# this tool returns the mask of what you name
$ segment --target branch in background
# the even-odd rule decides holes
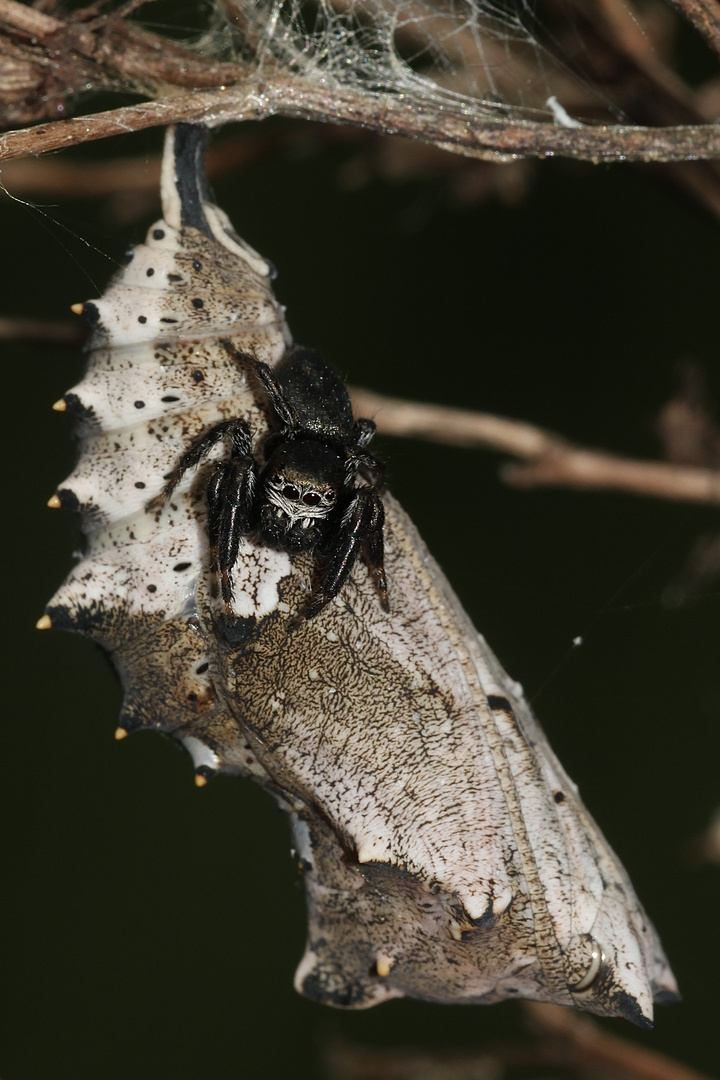
[[[455,205],[466,206],[493,195],[511,205],[524,197],[531,183],[534,163],[523,159],[502,166],[449,153],[421,143],[390,137],[385,138],[359,129],[333,125],[288,123],[281,125],[252,125],[212,141],[206,156],[206,171],[210,182],[279,152],[308,155],[339,144],[348,150],[336,175],[339,186],[347,190],[357,190],[378,177],[395,184],[417,179],[438,178],[448,198]],[[119,227],[152,213],[159,200],[160,155],[94,161],[52,154],[42,159],[20,159],[4,163],[1,182],[10,196],[28,199],[85,198],[108,198],[104,213]]]
[[[661,462],[632,460],[572,445],[559,436],[522,422],[490,415],[384,397],[366,390],[352,389],[351,396],[358,414],[373,417],[381,434],[415,437],[459,446],[485,446],[525,460],[525,464],[507,464],[502,469],[502,478],[514,486],[525,488],[542,485],[570,487],[585,490],[615,490],[631,494],[716,505],[720,505],[720,470],[686,467]]]
[[[124,19],[122,10],[100,15],[96,6],[65,13],[64,20],[51,16],[13,0],[0,0],[0,123],[20,123],[64,114],[67,99],[86,92],[89,87],[99,90],[123,90],[154,95],[174,93],[177,87],[198,88],[226,85],[242,76],[240,67],[207,60],[166,38],[148,33]]]
[[[720,865],[720,806],[715,812],[706,830],[699,836],[690,841],[689,848],[689,853],[693,861],[701,864],[710,863]]]
[[[0,342],[11,344],[26,344],[31,345],[40,344],[54,346],[62,345],[79,346],[83,345],[87,338],[87,332],[84,327],[70,323],[58,322],[44,322],[36,319],[0,317]]]
[[[669,66],[677,23],[670,10],[656,6],[639,11],[624,0],[595,0],[591,6],[584,0],[549,0],[561,18],[569,13],[582,41],[582,51],[577,57],[569,46],[552,50],[591,85],[602,86],[604,91],[634,122],[651,127],[715,122],[720,110],[712,92],[707,93],[705,87],[692,88]],[[690,163],[672,163],[654,167],[717,217],[720,217],[720,164],[716,161],[694,161]],[[569,98],[571,115],[585,116],[588,111]]]
[[[712,48],[720,55],[720,7],[715,0],[670,0],[674,7],[681,12],[684,16],[701,34]]]
[[[655,430],[663,445],[666,458],[674,464],[720,470],[720,432],[714,418],[714,406],[711,400],[703,371],[697,363],[688,360],[680,368],[680,386],[678,392],[661,410],[655,422]],[[670,607],[682,607],[720,578],[720,533],[716,530],[699,535],[695,542],[682,569],[663,591],[663,602]]]
[[[475,1050],[438,1052],[420,1047],[379,1049],[336,1043],[325,1050],[326,1063],[331,1080],[426,1080],[496,1080],[512,1069],[562,1070],[562,1075],[579,1080],[590,1080],[599,1076],[613,1077],[617,1080],[709,1080],[698,1072],[664,1055],[609,1033],[593,1021],[570,1009],[524,1001],[523,1007],[533,1033],[533,1040],[527,1043],[497,1044]]]
[[[524,1009],[532,1027],[538,1034],[541,1046],[545,1046],[549,1064],[569,1066],[578,1076],[612,1075],[630,1080],[706,1080],[697,1071],[664,1055],[609,1033],[593,1021],[569,1009],[525,1001]]]

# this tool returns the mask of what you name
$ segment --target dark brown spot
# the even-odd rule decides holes
[[[192,377],[195,382],[198,383],[204,380],[204,373],[199,369],[197,369],[192,372]]]
[[[138,489],[145,489],[146,485],[145,482],[138,481],[137,483],[136,481],[134,486]]]
[[[156,240],[161,240],[165,237],[165,233],[163,229],[158,228],[153,231],[153,238]]]
[[[557,805],[565,801],[565,794],[561,791],[555,791],[553,798]]]
[[[148,268],[146,271],[146,276],[150,277],[154,275],[155,272],[153,268]]]
[[[142,324],[144,324],[147,322],[147,318],[143,315],[142,315],[138,317],[138,322]]]
[[[141,400],[137,400],[133,403],[136,409],[141,409],[145,407],[145,402]]]
[[[151,584],[147,586],[147,591],[151,593],[155,593],[157,590],[157,586],[153,584]]]
[[[204,307],[204,303],[202,299],[198,298],[193,298],[192,303],[194,308],[198,309],[202,309]]]
[[[506,697],[499,695],[488,695],[487,701],[490,708],[494,710],[501,710],[512,714],[512,707],[510,702]]]

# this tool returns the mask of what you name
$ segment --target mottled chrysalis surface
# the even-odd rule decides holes
[[[515,995],[651,1024],[654,1001],[675,999],[677,989],[660,944],[621,867],[550,748],[525,699],[470,622],[407,517],[389,495],[383,495],[390,611],[384,611],[367,565],[359,559],[339,594],[312,619],[297,620],[312,586],[313,554],[290,555],[244,536],[232,578],[232,612],[217,595],[211,578],[204,487],[207,470],[228,450],[221,441],[198,468],[188,471],[160,513],[146,510],[191,442],[222,419],[247,420],[258,448],[269,432],[268,402],[221,341],[274,367],[292,342],[264,260],[240,240],[208,192],[202,169],[203,131],[183,125],[168,131],[162,178],[163,215],[100,299],[83,305],[93,329],[86,377],[62,399],[79,420],[80,454],[77,467],[56,493],[59,504],[81,512],[85,553],[47,608],[45,623],[90,635],[110,653],[125,689],[121,731],[154,728],[184,743],[202,782],[220,771],[250,776],[269,790],[291,816],[294,844],[305,878],[309,919],[308,943],[295,978],[298,991],[327,1004],[359,1008],[404,995],[437,1002],[492,1003]]]

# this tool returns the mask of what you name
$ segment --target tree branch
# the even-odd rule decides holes
[[[715,0],[670,0],[671,4],[687,18],[703,36],[707,42],[720,55],[720,7]]]
[[[276,75],[272,82],[258,87],[246,85],[169,96],[153,101],[12,131],[0,136],[0,160],[36,155],[111,136],[178,122],[202,122],[213,128],[232,121],[257,120],[276,115],[350,125],[424,141],[450,151],[494,161],[510,161],[520,156],[548,157],[559,156],[595,162],[661,162],[720,157],[720,124],[649,128],[626,125],[604,125],[569,129],[558,125],[525,121],[474,121],[439,107],[406,103],[390,95],[370,95],[337,88],[329,92],[326,88],[301,84],[291,77]]]
[[[456,153],[497,162],[526,157],[560,156],[596,162],[667,162],[720,158],[720,124],[688,123],[666,126],[586,124],[574,127],[513,117],[483,115],[479,101],[450,96],[424,99],[314,79],[269,55],[264,57],[260,68],[254,58],[229,64],[211,60],[122,20],[122,11],[99,17],[93,7],[71,13],[66,22],[10,0],[0,2],[0,47],[4,58],[0,70],[0,101],[11,121],[34,119],[64,111],[64,101],[91,85],[99,89],[129,89],[149,96],[143,103],[9,131],[0,138],[0,159],[36,155],[109,136],[180,121],[205,123],[212,128],[231,121],[258,120],[274,115],[348,125],[422,141]],[[708,20],[718,7],[709,0],[672,0],[683,10],[699,4]]]
[[[585,490],[615,490],[632,494],[713,505],[720,505],[720,472],[712,469],[684,467],[661,462],[633,460],[573,445],[559,436],[529,424],[492,415],[389,398],[361,389],[353,389],[351,394],[356,414],[374,417],[380,434],[422,438],[438,442],[464,446],[485,446],[525,460],[525,464],[507,464],[502,469],[502,478],[514,486],[526,488],[543,485],[563,486]]]

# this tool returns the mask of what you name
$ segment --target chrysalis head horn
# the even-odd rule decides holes
[[[167,129],[161,176],[161,195],[164,221],[179,232],[182,227],[195,227],[210,237],[213,235],[205,214],[204,205],[215,202],[205,176],[204,160],[208,139],[208,130],[201,125],[177,124]]]

